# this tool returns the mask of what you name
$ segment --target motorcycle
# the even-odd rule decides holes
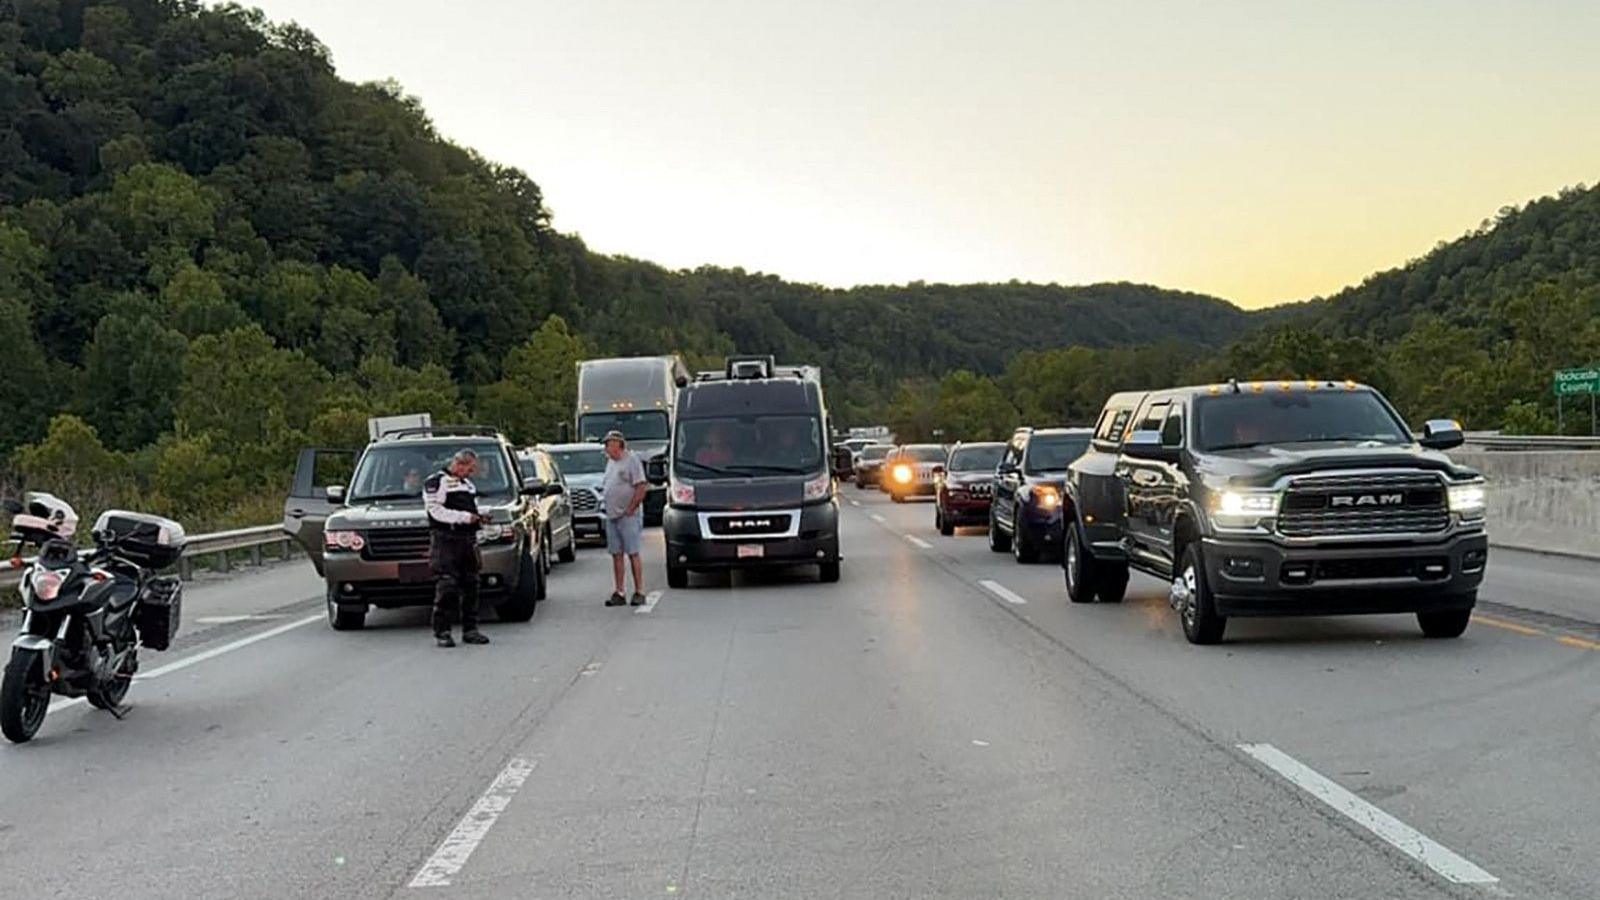
[[[79,517],[67,502],[43,492],[30,492],[22,503],[7,501],[3,507],[12,514],[13,558],[20,558],[25,547],[37,547],[37,557],[24,568],[20,591],[26,612],[0,685],[0,731],[15,744],[31,740],[43,723],[53,696],[84,697],[89,704],[122,719],[125,699],[138,667],[138,647],[167,650],[180,625],[182,582],[175,576],[155,574],[180,558],[187,537],[179,524],[161,517],[118,510],[103,512],[93,528],[94,549],[81,554],[73,542]]]

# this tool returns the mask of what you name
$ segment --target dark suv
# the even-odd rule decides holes
[[[1062,502],[1064,485],[1069,465],[1088,449],[1092,430],[1084,428],[1060,428],[1038,429],[1024,426],[1015,432],[996,470],[988,526],[990,548],[996,552],[1012,551],[1018,562],[1033,563],[1044,554],[1060,551],[1062,537]]]
[[[1091,451],[1073,465],[1065,499],[1069,530],[1063,562],[1068,595],[1075,602],[1122,599],[1130,567],[1165,580],[1189,642],[1218,643],[1230,616],[1413,612],[1428,637],[1457,637],[1466,629],[1487,561],[1484,481],[1475,471],[1455,465],[1441,452],[1463,442],[1458,424],[1445,420],[1427,422],[1420,440],[1379,392],[1353,382],[1297,382],[1211,385],[1113,396],[1101,414]]]

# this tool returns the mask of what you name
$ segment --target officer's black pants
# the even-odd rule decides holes
[[[430,551],[430,565],[437,582],[432,613],[432,627],[435,635],[449,632],[459,610],[459,617],[464,631],[476,630],[478,623],[480,557],[474,535],[456,536],[437,533],[433,535]]]

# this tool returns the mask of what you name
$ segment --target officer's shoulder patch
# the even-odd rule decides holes
[[[424,490],[429,493],[436,493],[440,488],[443,477],[443,473],[435,473],[424,480]]]

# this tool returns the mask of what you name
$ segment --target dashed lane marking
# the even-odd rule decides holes
[[[635,614],[646,614],[651,613],[663,596],[662,591],[657,590],[649,592],[646,596],[646,600],[645,604],[635,609]]]
[[[1499,879],[1468,860],[1436,842],[1339,785],[1270,744],[1238,744],[1238,749],[1274,771],[1296,786],[1409,857],[1425,866],[1452,883],[1481,885],[1496,884]]]
[[[511,759],[487,789],[419,870],[410,883],[411,888],[439,887],[448,886],[452,878],[462,870],[535,768],[533,761],[518,757]]]
[[[914,535],[908,534],[903,536],[911,543],[921,549],[927,550],[932,549],[932,544]]]
[[[979,585],[1006,602],[1015,605],[1025,605],[1027,600],[998,582],[991,580],[980,580]]]
[[[871,519],[876,522],[881,523],[885,522],[885,518],[881,514],[875,513],[871,513],[870,516]]]

